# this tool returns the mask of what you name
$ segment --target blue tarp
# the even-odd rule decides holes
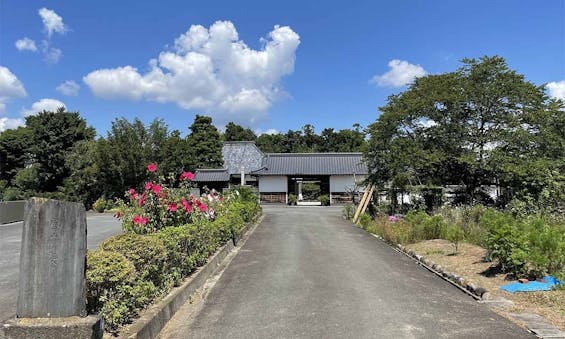
[[[555,286],[564,283],[553,276],[547,276],[543,278],[543,281],[532,281],[525,283],[516,282],[501,286],[500,289],[507,291],[511,293],[520,292],[547,291],[552,289]]]

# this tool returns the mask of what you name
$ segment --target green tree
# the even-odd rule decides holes
[[[96,131],[91,127],[88,127],[85,120],[80,116],[78,112],[67,112],[63,107],[54,112],[50,112],[44,111],[36,115],[26,117],[26,125],[31,132],[31,138],[32,142],[29,153],[33,154],[33,160],[38,166],[38,172],[39,178],[37,189],[38,192],[54,192],[62,185],[64,181],[70,174],[70,170],[66,163],[66,158],[76,143],[85,140],[93,140]]]
[[[178,130],[173,130],[166,139],[162,149],[161,160],[161,165],[163,173],[170,174],[168,173],[173,173],[177,175],[186,170],[194,169],[195,165],[194,160],[189,147],[188,142],[185,138],[182,138]]]
[[[196,115],[195,119],[191,126],[189,127],[191,132],[187,138],[187,141],[191,151],[195,168],[219,168],[223,166],[222,145],[220,134],[215,126],[212,125],[212,118],[206,116]]]
[[[30,129],[23,127],[18,127],[20,128],[7,130],[0,133],[0,180],[4,180],[6,185],[10,185],[17,172],[25,167],[26,163],[29,163],[31,159],[30,149],[31,137],[31,133]]]
[[[94,202],[103,194],[106,186],[101,176],[100,163],[103,156],[99,151],[99,142],[94,140],[85,140],[77,143],[69,154],[66,160],[66,164],[70,170],[70,175],[66,180],[64,184],[64,192],[66,197],[71,200],[83,202],[86,207],[90,208]]]
[[[230,122],[226,125],[226,129],[223,135],[224,141],[255,141],[257,138],[256,134],[249,128],[245,128],[232,122]]]
[[[524,138],[523,143],[527,144],[532,136],[529,130],[528,118],[544,110],[545,100],[543,89],[525,80],[523,76],[509,69],[504,59],[496,56],[462,60],[463,65],[456,71],[438,75],[431,75],[417,79],[405,92],[390,96],[386,105],[380,108],[382,113],[377,121],[369,127],[371,137],[365,156],[369,167],[371,180],[381,185],[392,183],[439,185],[451,184],[464,186],[467,203],[479,200],[481,186],[499,183],[504,176],[505,167],[508,163],[516,160],[517,154],[504,160],[494,155],[498,152],[514,147],[518,141],[517,135]]]
[[[279,133],[274,134],[263,134],[259,135],[256,141],[256,145],[265,153],[283,153],[287,151],[286,147],[283,144],[283,135]]]

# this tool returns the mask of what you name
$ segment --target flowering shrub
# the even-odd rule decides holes
[[[126,200],[119,202],[119,212],[115,215],[122,220],[125,233],[111,237],[102,243],[99,250],[87,253],[87,308],[90,313],[100,314],[105,321],[105,331],[118,335],[121,326],[130,322],[149,304],[168,293],[172,287],[179,285],[196,267],[205,264],[211,254],[228,241],[237,239],[246,223],[256,220],[261,211],[255,193],[248,187],[238,187],[227,192],[225,198],[214,192],[198,197],[190,195],[190,189],[195,175],[186,171],[172,181],[178,183],[178,188],[164,184],[164,178],[158,176],[158,166],[152,163],[146,167],[152,178],[144,184],[142,190],[137,191],[133,188],[126,192]]]
[[[179,187],[169,187],[163,183],[165,178],[158,176],[158,168],[156,164],[152,163],[146,167],[152,179],[145,183],[143,190],[139,192],[131,187],[126,194],[126,200],[119,203],[119,212],[115,215],[122,220],[122,224],[125,231],[141,234],[154,233],[166,227],[177,226],[191,223],[197,220],[214,220],[218,209],[222,209],[223,197],[213,191],[201,197],[196,197],[189,193],[193,185],[194,174],[190,172],[183,172],[178,179]]]

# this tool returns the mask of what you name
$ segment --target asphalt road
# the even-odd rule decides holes
[[[451,285],[418,265],[411,259],[393,250],[367,233],[343,220],[339,208],[265,206],[265,220],[249,238],[206,297],[200,311],[184,321],[173,324],[175,328],[168,332],[166,338],[480,338],[534,338],[528,332],[498,315]]]
[[[17,290],[19,275],[19,262],[22,228],[23,222],[0,225],[0,323],[11,317],[15,317],[17,294]],[[102,241],[113,235],[121,232],[121,223],[110,214],[89,214],[87,216],[87,247],[92,250]]]

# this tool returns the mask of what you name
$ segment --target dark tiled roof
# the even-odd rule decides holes
[[[193,181],[198,182],[225,182],[229,181],[230,177],[229,173],[228,173],[227,169],[201,169],[195,171],[195,177]]]
[[[225,142],[222,149],[222,153],[224,161],[224,165],[230,175],[239,174],[241,173],[241,167],[244,167],[245,174],[249,174],[250,172],[261,168],[264,155],[255,144],[253,141],[243,141],[239,142]]]
[[[263,163],[263,168],[254,172],[254,174],[263,175],[335,175],[368,174],[367,167],[362,161],[362,153],[304,153],[296,154],[270,153],[265,156]]]

